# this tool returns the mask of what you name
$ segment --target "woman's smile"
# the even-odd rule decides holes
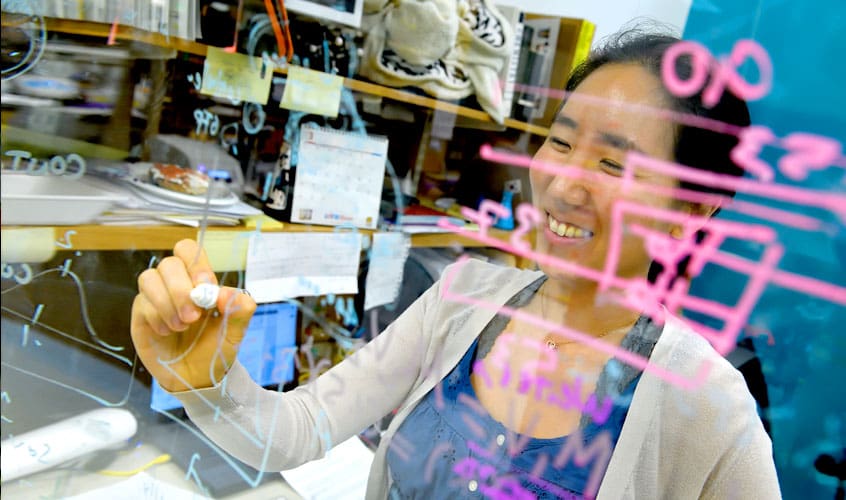
[[[570,245],[575,244],[583,244],[588,242],[594,237],[594,232],[585,225],[576,223],[571,221],[565,216],[560,216],[556,217],[546,212],[547,224],[544,233],[545,236],[550,243],[555,245],[562,244]]]

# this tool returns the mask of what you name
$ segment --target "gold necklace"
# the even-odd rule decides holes
[[[563,342],[553,340],[550,336],[554,334],[551,332],[544,337],[544,341],[547,348],[552,351],[558,351],[558,348],[564,345],[579,342],[574,340]],[[612,333],[617,333],[624,329],[628,330],[632,325],[625,325],[625,326],[615,329],[607,331],[598,335],[595,335],[594,338],[602,338]],[[541,297],[541,311],[544,319],[547,320],[546,309],[546,294],[545,294],[539,290]]]

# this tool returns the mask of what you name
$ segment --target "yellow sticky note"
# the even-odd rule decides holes
[[[205,60],[200,93],[219,97],[252,102],[264,105],[268,100],[273,74],[273,66],[260,58],[237,53],[230,53],[215,47],[209,47]]]
[[[297,66],[289,66],[283,97],[279,107],[336,118],[339,110],[343,78],[338,76],[308,69]]]
[[[263,231],[277,229],[281,229],[285,227],[285,224],[270,217],[264,214],[258,215],[248,216],[244,218],[244,226],[249,229],[254,229],[259,228]]]

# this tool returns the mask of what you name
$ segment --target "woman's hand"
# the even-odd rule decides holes
[[[193,240],[182,240],[174,246],[173,256],[163,259],[157,267],[146,270],[138,277],[139,293],[133,303],[131,319],[131,335],[137,354],[147,369],[164,389],[173,392],[210,387],[221,381],[230,366],[234,363],[240,343],[257,305],[250,296],[230,287],[221,287],[215,309],[203,310],[191,302],[190,293],[195,286],[203,283],[218,284],[204,250]]]

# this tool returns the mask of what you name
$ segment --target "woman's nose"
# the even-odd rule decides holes
[[[586,185],[586,180],[582,176],[586,174],[578,168],[574,172],[555,175],[549,185],[548,194],[556,199],[573,206],[583,206],[589,203],[590,197],[590,193]]]

